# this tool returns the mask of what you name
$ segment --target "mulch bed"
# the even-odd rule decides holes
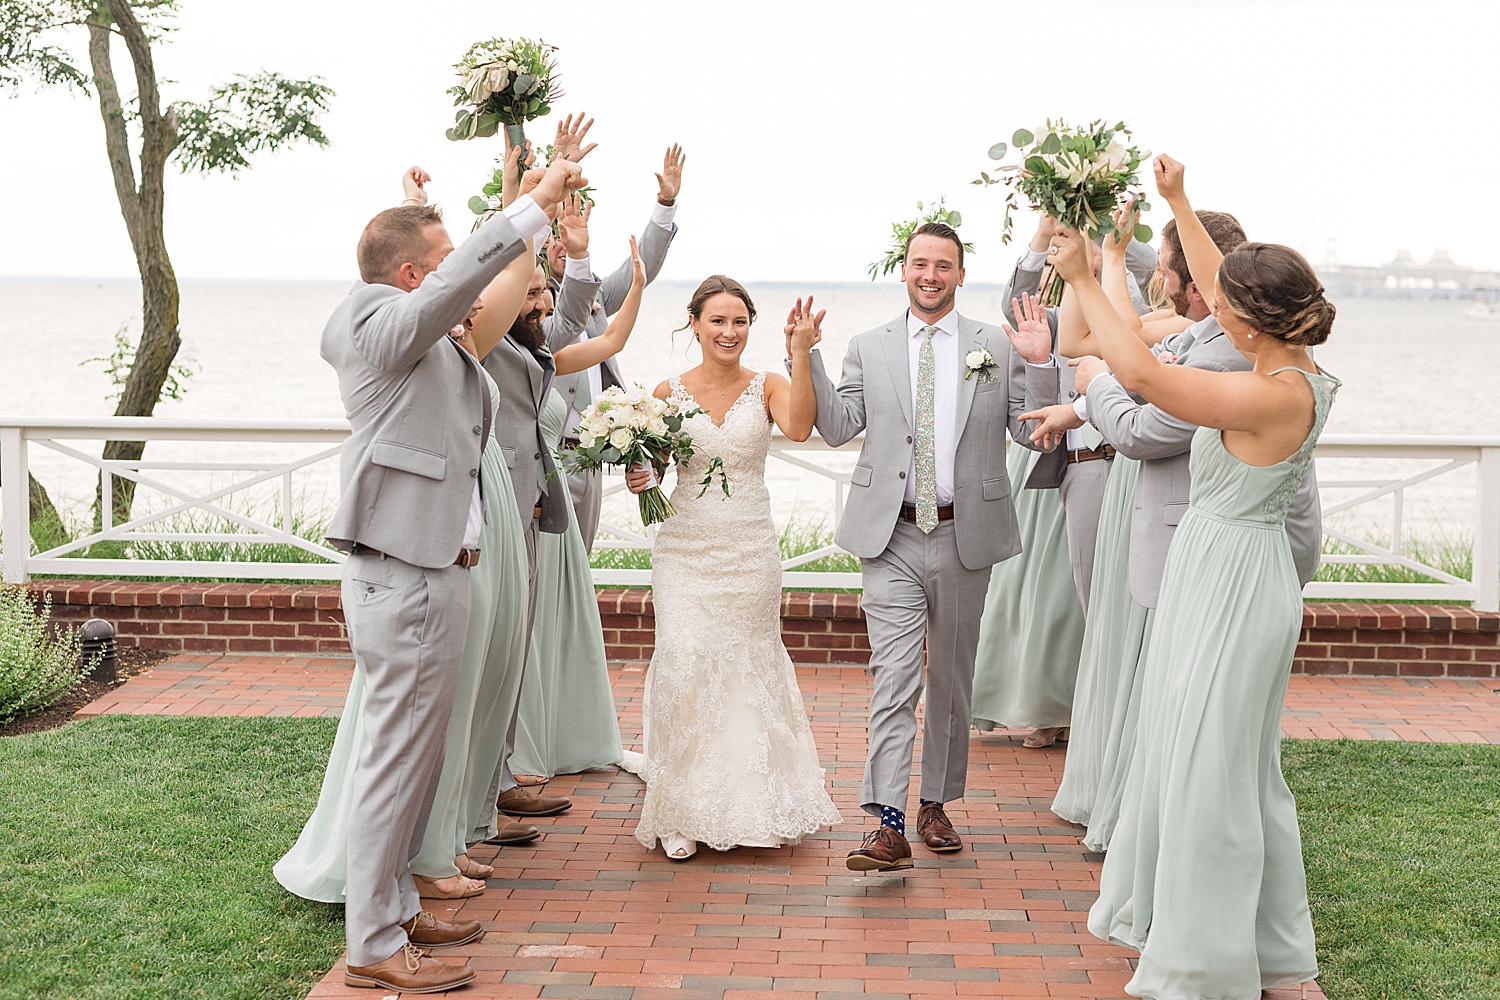
[[[13,720],[0,726],[0,738],[42,731],[58,727],[71,721],[75,712],[135,676],[148,671],[171,656],[170,652],[129,647],[118,651],[118,679],[112,684],[103,683],[86,678],[75,688],[49,708]]]

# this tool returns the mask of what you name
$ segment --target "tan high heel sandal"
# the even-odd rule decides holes
[[[460,874],[471,879],[483,880],[494,875],[494,867],[474,860],[465,855],[462,862],[455,857],[455,864],[460,870]]]
[[[437,880],[414,874],[413,878],[420,898],[447,900],[469,898],[481,895],[485,890],[485,883],[462,875],[456,876],[461,880],[455,889],[446,892],[436,886]]]

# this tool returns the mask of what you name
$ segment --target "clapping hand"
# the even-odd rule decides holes
[[[1079,417],[1071,404],[1058,404],[1021,414],[1018,419],[1023,422],[1034,420],[1040,421],[1029,439],[1046,451],[1065,442],[1066,431],[1082,427],[1084,423]]]
[[[587,147],[583,147],[583,141],[594,122],[593,118],[586,121],[583,112],[575,116],[570,114],[562,121],[558,123],[553,144],[556,159],[568,160],[577,163],[596,147],[598,143],[590,143]]]
[[[1091,243],[1081,231],[1061,225],[1052,239],[1049,251],[1049,261],[1057,273],[1070,284],[1093,277]]]
[[[589,237],[588,223],[594,204],[574,194],[565,199],[562,213],[557,219],[559,237],[569,258],[580,259],[588,255]]]
[[[1069,365],[1076,368],[1074,383],[1075,390],[1081,395],[1086,395],[1089,386],[1095,378],[1101,375],[1110,374],[1110,369],[1106,362],[1096,356],[1085,356],[1068,361]]]
[[[664,155],[663,172],[655,174],[659,187],[658,201],[665,206],[673,204],[680,190],[683,167],[685,163],[685,155],[678,144],[673,144]]]
[[[1183,164],[1162,153],[1153,160],[1153,169],[1158,193],[1170,204],[1175,201],[1186,199],[1184,183],[1185,168]]]
[[[425,190],[425,184],[431,181],[431,176],[418,166],[411,166],[402,176],[402,182],[404,194],[403,206],[409,205],[425,206],[427,202],[427,194]]]
[[[1002,326],[1017,352],[1029,363],[1035,365],[1045,364],[1051,357],[1052,339],[1050,325],[1044,308],[1033,295],[1023,294],[1020,300],[1012,299],[1013,313],[1018,320],[1016,330],[1002,322]]]

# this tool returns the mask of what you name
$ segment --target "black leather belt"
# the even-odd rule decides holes
[[[954,509],[952,505],[937,506],[937,516],[938,522],[952,520],[954,516]],[[904,504],[901,508],[901,516],[912,523],[917,521],[917,508],[913,505]]]
[[[462,548],[453,565],[465,568],[472,568],[478,565],[480,557],[480,548]],[[358,555],[366,555],[387,558],[386,554],[361,543],[357,543],[353,546],[352,553]]]
[[[1116,454],[1114,447],[1106,443],[1102,443],[1096,449],[1082,449],[1065,451],[1066,463],[1070,464],[1102,459],[1110,460],[1114,458]]]

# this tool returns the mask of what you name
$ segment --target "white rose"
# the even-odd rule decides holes
[[[668,413],[668,406],[667,401],[653,397],[650,403],[650,413],[654,416],[660,417]]]
[[[637,386],[630,389],[625,392],[625,401],[633,406],[639,405],[647,399],[648,395],[643,387]]]
[[[981,350],[976,350],[968,353],[965,359],[966,366],[971,369],[978,369],[986,366],[988,355],[987,351]]]
[[[578,438],[580,448],[587,449],[592,447],[595,443],[596,437],[585,428],[580,428]]]
[[[629,414],[628,422],[628,426],[635,429],[642,429],[646,427],[650,418],[646,413],[639,409],[632,409]]]
[[[1070,157],[1068,162],[1063,164],[1061,172],[1070,184],[1077,186],[1082,184],[1089,176],[1092,164],[1077,158]]]
[[[619,407],[611,407],[605,415],[605,419],[610,427],[615,428],[624,426],[628,419],[628,411]]]
[[[586,421],[584,425],[585,430],[594,438],[599,438],[607,436],[611,429],[608,421],[598,417],[593,417]]]
[[[510,60],[505,64],[508,70],[513,73],[519,71],[519,64],[514,60]]]
[[[659,416],[653,416],[646,425],[646,429],[650,434],[658,436],[663,436],[668,433],[668,429],[664,420]]]
[[[634,440],[634,436],[627,428],[620,428],[613,431],[609,436],[609,443],[623,452],[633,444]]]

